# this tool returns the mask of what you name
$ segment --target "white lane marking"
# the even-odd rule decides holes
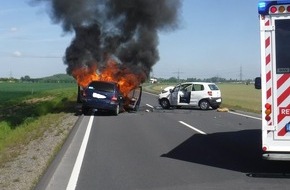
[[[154,107],[152,105],[148,104],[145,105],[153,109]]]
[[[232,114],[241,116],[250,118],[258,120],[263,120],[260,118],[256,117],[243,114],[234,112],[228,112]]]
[[[91,116],[83,139],[78,155],[71,175],[66,190],[73,190],[77,187],[76,186],[78,179],[79,175],[83,160],[85,152],[89,138],[90,132],[92,127],[94,116]]]
[[[201,134],[206,135],[208,135],[206,133],[188,124],[182,121],[180,121],[178,122],[192,129]]]

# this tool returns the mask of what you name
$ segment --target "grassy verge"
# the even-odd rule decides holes
[[[230,83],[220,83],[222,84],[217,84],[221,90],[222,96],[223,101],[221,107],[226,107],[232,110],[238,110],[256,113],[261,113],[261,92],[260,90],[256,90],[253,85],[240,84]],[[156,94],[160,93],[162,89],[163,89],[168,86],[174,86],[177,84],[144,84],[143,87],[146,91]]]
[[[18,84],[0,83],[0,98],[1,102],[0,107],[0,165],[9,160],[11,160],[17,156],[22,148],[32,140],[36,139],[43,136],[44,132],[57,123],[61,121],[64,113],[75,113],[76,91],[76,84],[22,84]]]

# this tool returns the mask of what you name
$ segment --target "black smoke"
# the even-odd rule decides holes
[[[106,60],[110,57],[114,57],[124,67],[129,68],[136,73],[143,73],[148,77],[153,66],[159,59],[159,53],[157,47],[159,43],[158,36],[158,31],[170,31],[176,29],[178,26],[179,13],[181,5],[181,0],[33,0],[34,3],[46,3],[49,9],[48,10],[53,22],[57,24],[61,24],[64,32],[74,32],[75,36],[65,53],[64,62],[67,66],[67,73],[72,75],[72,71],[77,68],[88,67],[95,63],[99,69],[105,66]]]

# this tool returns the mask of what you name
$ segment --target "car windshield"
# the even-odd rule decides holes
[[[208,85],[211,90],[219,90],[219,88],[214,84],[210,84]]]
[[[102,82],[93,82],[87,87],[90,89],[94,89],[100,91],[110,92],[114,92],[114,84],[110,83]]]

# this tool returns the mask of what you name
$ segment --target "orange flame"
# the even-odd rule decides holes
[[[122,92],[124,96],[128,95],[130,91],[138,87],[141,83],[145,81],[146,77],[145,73],[140,74],[136,74],[132,72],[129,68],[119,67],[121,66],[117,64],[117,62],[112,59],[109,59],[106,63],[106,67],[100,72],[102,73],[97,73],[97,64],[92,64],[91,67],[87,67],[77,68],[72,71],[72,76],[76,79],[78,84],[83,87],[87,87],[90,82],[95,80],[100,81],[105,81],[114,82],[118,83],[120,87],[120,91]]]

